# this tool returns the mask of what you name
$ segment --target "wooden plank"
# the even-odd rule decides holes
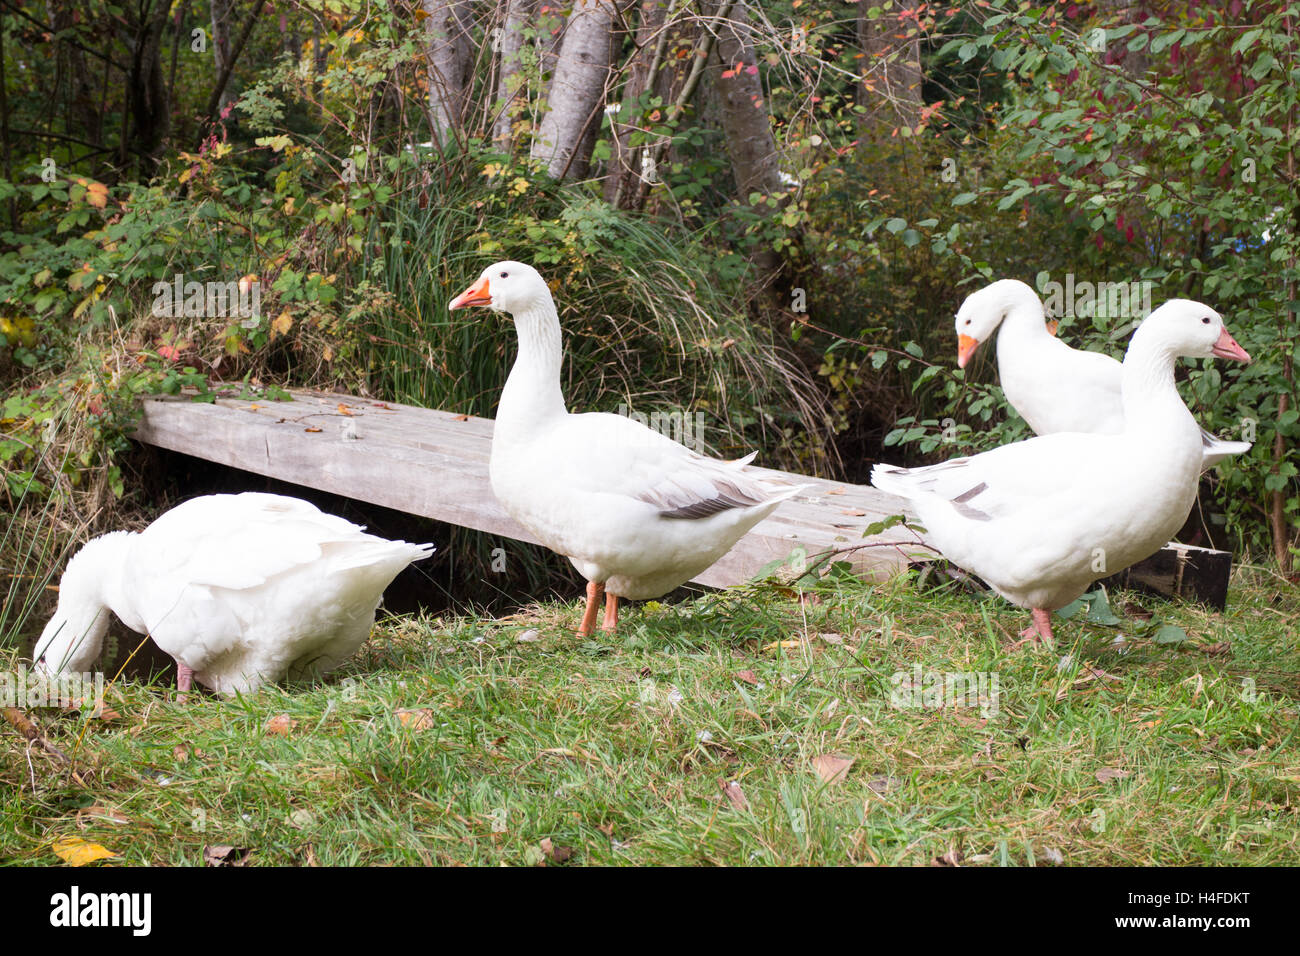
[[[1155,554],[1104,580],[1108,587],[1136,589],[1172,600],[1180,599],[1205,604],[1219,611],[1225,610],[1233,556],[1228,552],[1171,542]]]
[[[296,392],[286,402],[219,399],[215,404],[195,403],[184,397],[147,398],[143,403],[143,415],[133,437],[142,442],[242,470],[492,534],[533,543],[537,540],[506,514],[491,492],[488,475],[493,422],[489,419],[335,394]],[[902,570],[916,547],[913,533],[898,526],[864,543],[862,532],[871,523],[901,511],[902,500],[869,487],[765,469],[760,470],[807,488],[754,528],[721,560],[694,580],[719,588],[744,582],[773,560],[793,560],[866,543],[873,546],[842,555],[862,575],[881,580]]]

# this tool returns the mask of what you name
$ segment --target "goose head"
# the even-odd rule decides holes
[[[1185,299],[1171,299],[1150,313],[1135,332],[1130,346],[1142,343],[1143,347],[1156,348],[1176,356],[1198,358],[1214,357],[1250,363],[1251,357],[1235,340],[1227,330],[1219,313],[1205,304]]]
[[[531,266],[515,261],[500,261],[486,268],[475,282],[449,304],[449,310],[455,310],[469,306],[486,306],[495,311],[500,311],[515,315],[550,301],[550,290],[542,276]]]
[[[967,296],[955,317],[955,325],[958,336],[958,366],[964,369],[980,344],[989,339],[1011,312],[1020,309],[1035,309],[1041,318],[1042,306],[1038,296],[1030,286],[1019,280],[1003,278]]]
[[[104,635],[108,628],[110,611],[103,596],[107,579],[120,569],[123,546],[131,536],[131,532],[115,532],[90,540],[70,561],[60,581],[58,605],[34,647],[33,658],[38,671],[52,676],[71,671],[86,671],[100,654]]]

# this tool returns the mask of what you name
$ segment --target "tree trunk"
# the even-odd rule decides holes
[[[164,84],[161,58],[162,38],[170,13],[169,4],[159,1],[156,8],[146,7],[133,37],[128,41],[131,57],[128,81],[128,97],[131,120],[131,149],[138,157],[138,176],[143,181],[150,179],[156,167],[163,144],[170,129],[169,101]]]
[[[628,77],[623,88],[619,112],[611,118],[612,140],[612,155],[604,185],[604,198],[613,205],[627,209],[641,208],[645,193],[654,178],[654,172],[643,167],[644,148],[630,146],[633,133],[645,125],[645,112],[636,105],[646,92],[653,89],[663,63],[670,32],[664,26],[673,13],[678,0],[642,0],[636,39],[636,50],[627,67]]]
[[[233,20],[233,0],[211,0],[212,53],[216,77],[221,77],[230,59],[231,49],[231,38],[230,33]],[[230,104],[232,97],[228,89],[222,92],[218,107],[222,111]]]
[[[506,7],[503,21],[499,29],[497,97],[493,122],[493,142],[508,153],[513,146],[513,123],[519,112],[521,103],[527,100],[526,91],[522,89],[526,81],[523,31],[532,19],[538,0],[504,0]]]
[[[422,7],[428,15],[425,21],[429,112],[434,142],[445,147],[462,125],[467,98],[470,68],[472,64],[468,26],[470,12],[468,0],[422,0]]]
[[[532,145],[531,156],[543,164],[552,178],[583,178],[588,171],[591,150],[605,98],[605,86],[609,73],[611,34],[616,8],[615,0],[575,0],[560,48],[548,97],[548,107]]]
[[[857,25],[858,46],[862,54],[858,102],[865,108],[861,121],[863,128],[873,135],[888,136],[899,125],[914,128],[920,124],[923,101],[919,35],[909,39],[900,35],[905,29],[903,22],[894,22],[888,13],[875,21],[866,17],[868,3],[864,0],[858,6]]]
[[[789,197],[781,178],[779,156],[759,71],[748,20],[748,3],[732,3],[729,18],[717,28],[713,87],[719,97],[723,129],[739,200],[759,215],[772,221],[779,217]],[[759,314],[771,318],[774,310],[788,309],[790,291],[799,282],[792,262],[765,241],[753,243],[750,258],[756,270],[756,288],[750,302],[758,307]],[[754,193],[762,200],[773,196],[777,204],[749,202]]]

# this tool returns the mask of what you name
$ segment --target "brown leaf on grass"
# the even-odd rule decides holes
[[[97,804],[78,810],[76,817],[78,823],[84,826],[94,822],[106,822],[116,824],[124,824],[132,822],[129,817],[115,809]]]
[[[271,718],[264,727],[264,734],[270,736],[280,735],[287,736],[296,728],[298,721],[291,719],[288,714],[280,714]]]
[[[938,867],[959,867],[963,858],[961,851],[955,847],[950,849],[945,853],[933,859],[930,865]]]
[[[735,679],[747,684],[754,686],[758,686],[761,682],[754,671],[750,668],[745,670],[739,671],[734,674]]]
[[[1125,779],[1131,775],[1130,771],[1117,768],[1106,767],[1099,770],[1095,773],[1096,779],[1102,783],[1106,783],[1115,780]]]
[[[550,838],[542,838],[539,845],[542,852],[547,859],[557,864],[563,864],[570,860],[574,855],[575,851],[572,847],[554,846]]]
[[[1153,612],[1150,612],[1134,602],[1129,601],[1124,604],[1123,609],[1129,616],[1142,620],[1151,620],[1154,616]]]
[[[431,729],[435,724],[433,712],[425,707],[416,709],[401,709],[393,712],[401,724],[415,731],[421,731]]]
[[[813,592],[801,592],[799,600],[801,605],[810,606],[819,605],[823,602],[821,596]]]
[[[173,749],[173,758],[179,763],[186,763],[190,758],[190,753],[188,747],[183,744],[178,744]]]
[[[746,810],[749,805],[747,799],[739,782],[720,779],[718,782],[724,796],[735,810]]]
[[[1205,654],[1211,656],[1228,656],[1231,652],[1231,641],[1225,640],[1202,646],[1199,649]]]
[[[831,754],[821,754],[812,759],[811,764],[814,770],[823,781],[828,784],[835,784],[843,781],[847,776],[856,758],[847,758]]]
[[[62,837],[54,841],[52,848],[56,855],[70,866],[75,867],[84,866],[100,860],[118,857],[116,853],[98,844],[90,843],[78,837]]]
[[[875,793],[885,795],[898,789],[904,784],[900,779],[885,775],[879,775],[871,778],[868,782],[868,787]]]
[[[227,845],[212,845],[203,847],[203,857],[204,865],[210,867],[241,867],[246,865],[251,854],[251,850]]]

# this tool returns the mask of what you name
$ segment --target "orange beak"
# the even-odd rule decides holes
[[[449,305],[449,312],[469,306],[482,305],[490,305],[492,300],[488,278],[484,275],[465,291],[455,298]]]
[[[1251,362],[1251,357],[1224,328],[1212,351],[1216,357],[1235,360],[1247,363]]]
[[[958,339],[958,364],[959,368],[965,368],[973,354],[980,344],[979,340],[973,338],[965,335],[959,334]]]

